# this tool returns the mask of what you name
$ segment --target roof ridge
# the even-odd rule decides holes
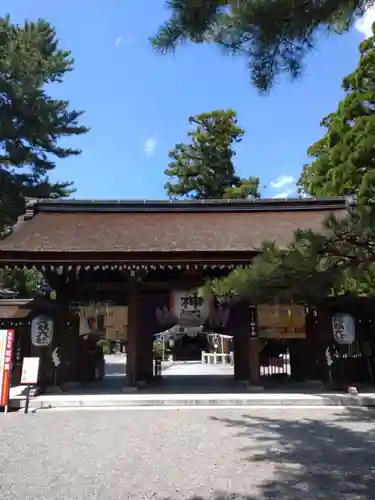
[[[32,209],[32,213],[39,212],[142,212],[210,212],[214,211],[223,212],[237,212],[242,211],[246,212],[269,211],[312,210],[345,209],[348,201],[343,197],[328,197],[326,198],[299,198],[277,199],[222,199],[188,200],[100,200],[50,199],[32,200],[28,206]]]
[[[300,203],[305,204],[321,202],[334,202],[340,201],[345,202],[347,197],[343,196],[311,197],[307,197],[265,198],[251,199],[253,198],[218,198],[196,199],[90,199],[60,198],[41,198],[37,199],[27,198],[32,202],[36,201],[38,205],[48,205],[52,204],[61,205],[69,205],[92,204],[94,205],[107,204],[119,205],[124,204],[142,204],[146,205],[150,204],[171,205],[175,204],[194,205],[216,204],[220,205],[231,204],[268,204],[291,203]]]

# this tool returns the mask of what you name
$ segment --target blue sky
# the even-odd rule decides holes
[[[306,159],[307,147],[321,137],[320,119],[333,110],[342,97],[341,79],[356,68],[358,60],[358,45],[368,31],[375,12],[369,12],[362,23],[345,36],[322,37],[316,51],[307,58],[305,73],[301,81],[292,84],[284,78],[269,96],[261,96],[251,87],[244,60],[223,55],[216,47],[187,45],[169,57],[153,53],[148,38],[167,17],[164,0],[149,0],[147,10],[140,0],[79,1],[67,0],[63,2],[19,0],[2,0],[2,15],[9,13],[15,23],[43,17],[55,25],[62,47],[71,50],[75,60],[75,69],[56,91],[58,96],[69,100],[75,108],[85,110],[83,122],[92,128],[86,136],[68,141],[70,146],[83,148],[82,156],[60,161],[52,178],[58,180],[74,180],[77,189],[76,198],[97,199],[164,199],[164,170],[168,162],[168,152],[176,143],[185,141],[188,117],[193,114],[231,108],[237,111],[240,125],[246,130],[245,138],[237,149],[236,168],[241,176],[259,175],[265,197],[283,197],[293,194],[294,184]]]

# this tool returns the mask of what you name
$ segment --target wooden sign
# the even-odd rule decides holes
[[[40,357],[25,357],[23,360],[21,379],[21,384],[30,385],[35,385],[38,383],[39,365]]]
[[[14,330],[0,330],[0,406],[7,407],[9,400],[9,394],[11,374],[12,354],[13,350],[14,336]]]
[[[105,334],[105,338],[112,341],[127,341],[128,321],[128,306],[112,306],[106,308],[105,313],[104,322]]]
[[[303,306],[293,305],[261,305],[257,307],[257,313],[258,335],[261,338],[276,339],[302,339],[306,338],[306,327],[305,310]]]

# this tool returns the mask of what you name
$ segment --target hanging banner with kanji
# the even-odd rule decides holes
[[[0,330],[0,406],[8,406],[11,374],[11,368],[13,347],[14,337],[14,330]]]
[[[252,306],[249,306],[249,327],[250,337],[255,339],[258,335],[257,326],[257,311],[256,307]]]
[[[42,347],[47,346],[51,344],[53,337],[53,321],[51,318],[42,315],[37,317],[32,320],[31,331],[31,338],[33,346]]]

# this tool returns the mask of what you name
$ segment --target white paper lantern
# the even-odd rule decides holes
[[[334,315],[332,319],[332,326],[333,334],[335,341],[339,344],[352,344],[355,339],[355,323],[354,319],[351,315],[347,314],[343,314],[339,313]]]
[[[49,346],[52,342],[54,329],[53,320],[49,317],[43,315],[36,317],[32,320],[31,329],[31,340],[33,345],[39,347]]]
[[[177,290],[171,293],[171,308],[176,318],[178,324],[184,326],[199,326],[204,324],[207,320],[211,311],[213,303],[213,298],[209,296],[204,296],[197,290]]]

